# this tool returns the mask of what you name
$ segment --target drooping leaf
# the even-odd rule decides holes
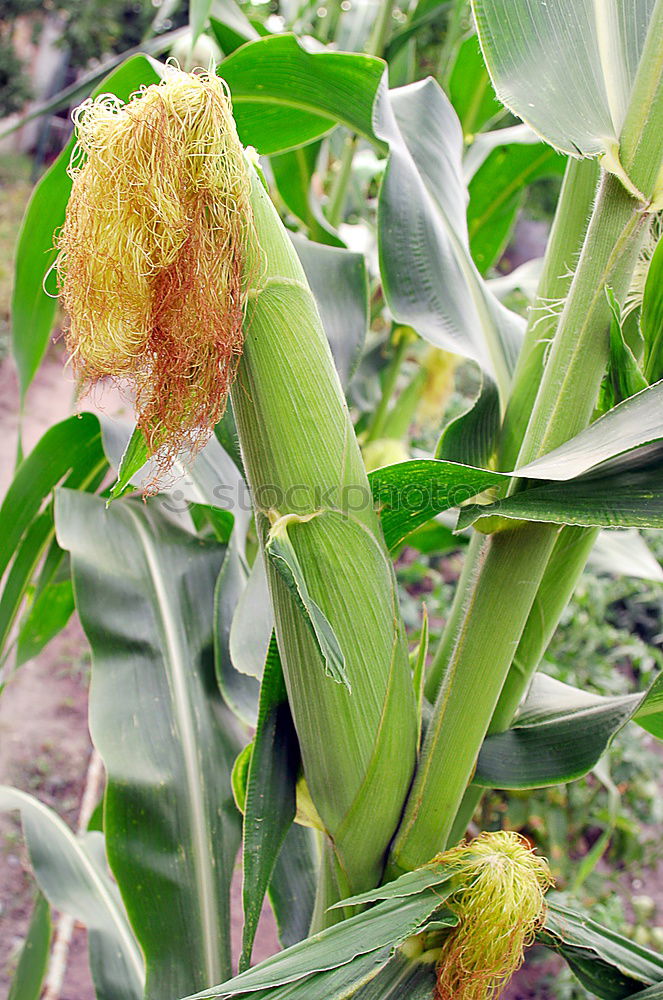
[[[258,553],[234,613],[229,638],[229,652],[235,670],[260,680],[262,675],[274,626],[274,617],[270,602],[268,586],[262,554]]]
[[[56,499],[56,524],[60,543],[71,552],[77,608],[92,647],[91,731],[108,773],[104,820],[108,856],[147,961],[147,997],[180,996],[193,986],[201,989],[228,973],[230,967],[229,902],[230,880],[240,836],[239,818],[231,797],[229,775],[240,744],[234,724],[216,689],[212,659],[213,588],[226,549],[189,534],[166,516],[157,502],[123,501],[106,509],[102,499],[60,489]]]
[[[234,666],[230,650],[230,633],[239,602],[247,584],[248,574],[234,538],[231,538],[223,564],[216,583],[215,594],[214,642],[215,650],[215,665],[217,682],[224,699],[238,719],[250,726],[255,727],[257,716],[259,692],[259,682],[255,676],[239,672]]]
[[[322,144],[321,139],[290,151],[273,155],[270,159],[271,169],[278,192],[288,208],[307,228],[310,239],[322,244],[341,247],[346,246],[325,218],[311,190],[313,176]]]
[[[583,476],[568,482],[555,482],[529,488],[488,506],[469,505],[461,510],[458,523],[459,528],[467,527],[482,517],[497,514],[503,518],[610,528],[646,527],[663,528],[663,471],[659,461],[654,466],[618,471],[608,474]]]
[[[261,37],[239,6],[232,0],[214,0],[210,18],[210,28],[223,53],[227,56],[246,42],[256,40]]]
[[[65,578],[55,580],[48,584],[37,597],[22,620],[17,640],[16,655],[16,666],[20,666],[36,656],[67,624],[74,610],[74,599],[71,579]]]
[[[50,906],[44,895],[39,893],[36,899],[27,935],[22,947],[16,969],[12,978],[7,1000],[39,1000],[48,966],[52,931]]]
[[[100,866],[97,859],[99,833],[77,838],[56,813],[31,796],[14,788],[0,785],[0,811],[20,810],[24,833],[35,876],[42,891],[52,906],[78,919],[88,928],[92,971],[99,1000],[140,1000],[143,996],[144,974],[143,959],[119,898],[109,876]]]
[[[640,322],[644,343],[644,353],[643,366],[647,380],[651,383],[663,377],[663,238],[659,240],[649,265],[643,297]]]
[[[623,531],[609,530],[601,531],[589,557],[589,565],[594,573],[627,576],[650,581],[663,582],[663,569],[640,533],[634,529],[628,529]]]
[[[336,682],[343,685],[351,692],[351,679],[347,675],[344,656],[335,633],[325,615],[309,594],[304,574],[286,530],[282,530],[270,535],[265,551],[293,595],[310,630],[325,665],[325,673]]]
[[[45,280],[55,258],[53,247],[54,233],[64,220],[65,209],[71,188],[71,180],[66,173],[74,143],[72,139],[35,188],[24,217],[18,241],[12,303],[12,323],[13,351],[18,370],[22,399],[43,358],[54,321],[56,305],[54,280],[52,274]],[[160,64],[143,55],[135,55],[128,59],[101,82],[93,94],[112,93],[125,100],[141,85],[159,81]]]
[[[568,480],[577,477],[601,464],[642,446],[654,443],[663,439],[663,429],[660,418],[661,408],[663,404],[663,381],[659,381],[621,403],[593,423],[582,432],[552,451],[531,463],[516,470],[516,474],[535,479]]]
[[[411,326],[434,345],[471,358],[494,377],[503,395],[507,392],[522,333],[523,321],[496,300],[485,284],[471,259],[465,212],[467,197],[462,165],[462,130],[451,104],[437,84],[431,79],[389,92],[383,88],[378,95],[374,114],[376,134],[389,143],[390,153],[381,188],[378,209],[380,266],[385,297],[396,320]]]
[[[481,53],[477,37],[474,33],[464,41],[460,47],[449,80],[449,96],[461,123],[464,136],[470,136],[479,131],[489,120],[503,110],[495,95],[492,84]]]
[[[293,235],[292,240],[315,298],[323,325],[342,385],[347,387],[359,363],[368,326],[368,283],[364,255],[341,248],[314,243],[298,235]]]
[[[629,720],[634,719],[656,734],[663,735],[663,684],[658,678],[647,693],[616,696],[600,696],[568,686],[542,673],[537,673],[527,696],[510,730],[486,737],[479,754],[474,782],[483,787],[522,789],[542,787],[574,780],[585,774],[595,766],[615,735]]]
[[[339,123],[373,140],[372,111],[376,91],[384,70],[384,63],[376,58],[360,54],[326,51],[309,51],[293,34],[270,36],[245,44],[221,63],[218,72],[230,87],[238,132],[243,143],[255,146],[259,153],[266,155],[281,152],[307,144],[326,134]]]
[[[558,903],[550,892],[547,898],[547,911],[544,927],[536,934],[539,941],[563,956],[575,974],[585,986],[603,1000],[618,1000],[638,994],[641,987],[663,982],[663,957],[602,926],[586,915],[578,913]]]
[[[556,148],[572,154],[595,155],[611,150],[619,140],[655,0],[637,0],[625,5],[618,0],[559,0],[542,4],[539,0],[472,0],[481,47],[498,96],[502,102]]]
[[[477,395],[470,403],[469,408],[453,420],[444,428],[436,449],[435,458],[440,460],[459,463],[480,468],[488,466],[496,448],[500,427],[500,405],[497,387],[490,377],[482,373]]]
[[[563,176],[567,160],[543,143],[521,143],[507,142],[505,134],[504,143],[494,148],[469,181],[468,229],[472,256],[481,274],[485,274],[500,258],[509,241],[526,188],[535,181],[544,177]]]
[[[347,919],[319,933],[264,961],[257,966],[212,989],[197,994],[201,999],[249,994],[305,979],[313,974],[346,966],[359,956],[376,954],[399,943],[416,931],[442,903],[444,898],[434,888],[424,890],[413,896],[384,900],[368,911]],[[276,1000],[278,993],[268,994]]]
[[[263,901],[284,839],[294,819],[296,808],[295,790],[300,760],[299,749],[290,711],[276,639],[272,633],[262,681],[257,724],[248,771],[244,813],[243,840],[243,892],[244,924],[240,972],[248,968]]]
[[[345,899],[335,904],[333,908],[343,907],[353,905],[362,905],[388,899],[398,899],[420,894],[429,889],[445,885],[453,877],[455,870],[450,867],[439,862],[432,862],[428,865],[404,874],[393,881],[375,889]],[[440,889],[440,902],[446,897],[446,889]]]
[[[408,534],[440,512],[463,503],[484,490],[508,481],[501,474],[444,461],[428,460],[413,460],[377,469],[368,475],[375,503],[380,513],[382,525],[388,547],[392,548],[405,538]]]
[[[413,961],[406,958],[397,952],[372,980],[353,994],[353,1000],[425,1000],[429,1000],[434,994],[436,975],[434,964]]]

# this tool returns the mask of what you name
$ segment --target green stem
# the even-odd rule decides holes
[[[446,844],[453,821],[472,773],[478,752],[499,697],[503,682],[528,616],[559,529],[555,526],[532,522],[488,536],[483,542],[476,571],[467,590],[464,615],[433,711],[415,779],[391,854],[394,870],[410,869],[426,863]]]
[[[605,285],[611,285],[619,301],[627,291],[641,242],[645,217],[637,200],[630,195],[616,177],[605,173],[602,178],[584,245],[561,316],[518,459],[518,464],[523,465],[563,443],[588,425],[593,414],[600,385],[608,361],[609,340],[606,334],[609,324],[609,306],[605,293]]]
[[[379,404],[374,412],[366,437],[366,443],[380,438],[387,419],[389,406],[391,401],[399,374],[409,346],[409,339],[407,335],[401,335],[392,358],[386,368],[382,384],[382,392]]]
[[[519,529],[507,529],[492,536],[482,547],[469,572],[452,651],[445,669],[423,752],[391,856],[394,868],[407,868],[427,862],[446,843],[472,771],[554,547],[559,528],[531,522]],[[565,441],[589,423],[607,361],[608,348],[605,285],[610,283],[619,297],[627,287],[640,244],[643,222],[640,206],[615,177],[603,178],[577,269],[569,291],[521,451],[520,462],[527,461]]]
[[[446,32],[438,60],[437,76],[443,87],[447,89],[453,66],[453,56],[459,40],[463,32],[463,18],[466,11],[466,0],[456,0],[448,20]]]
[[[346,137],[338,168],[331,187],[327,212],[327,217],[331,225],[336,229],[343,219],[343,211],[352,170],[352,165],[358,139],[356,135],[351,134]]]
[[[559,318],[559,311],[567,296],[575,267],[585,237],[599,178],[599,168],[595,160],[569,158],[552,228],[547,247],[535,305],[530,310],[527,329],[514,376],[512,391],[508,402],[500,443],[500,468],[506,470],[514,469],[545,365],[545,361]]]
[[[393,0],[382,0],[376,22],[366,47],[366,54],[376,56],[382,56],[391,33],[392,16],[395,4]]]

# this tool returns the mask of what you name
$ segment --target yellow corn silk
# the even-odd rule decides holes
[[[246,285],[245,250],[251,225],[250,180],[225,84],[214,75],[185,73],[166,66],[164,80],[139,92],[126,105],[109,94],[84,102],[74,113],[78,141],[69,166],[73,184],[64,225],[56,239],[58,254],[56,265],[61,299],[70,319],[65,337],[75,371],[84,389],[110,376],[134,392],[137,418],[160,474],[166,472],[181,449],[194,453],[204,444],[222,413],[243,347],[242,325]]]
[[[533,943],[534,935],[545,915],[545,892],[554,883],[547,862],[535,854],[525,839],[512,831],[485,832],[470,843],[453,848],[435,859],[458,868],[456,879],[458,888],[447,903],[461,921],[444,942],[437,969],[436,1000],[487,1000],[499,996],[513,974],[522,965],[524,948]]]

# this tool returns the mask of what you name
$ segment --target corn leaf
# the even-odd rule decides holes
[[[299,235],[293,234],[292,240],[314,296],[342,386],[347,387],[358,365],[362,352],[368,326],[368,282],[364,255],[341,248],[314,243]]]
[[[663,430],[660,419],[661,408],[663,404],[663,381],[659,381],[616,406],[593,423],[586,429],[557,448],[531,463],[516,470],[517,475],[529,478],[561,481],[575,478],[603,463],[617,458],[645,445],[654,444],[663,439]],[[611,468],[620,468],[620,463],[614,463]]]
[[[284,949],[304,939],[308,934],[313,915],[319,865],[319,851],[314,831],[294,823],[288,831],[274,868],[268,890],[268,896],[275,918],[280,942]]]
[[[449,96],[460,121],[464,136],[469,137],[480,131],[489,120],[504,110],[497,99],[479,47],[477,36],[473,34],[465,40],[459,48],[449,80]]]
[[[310,51],[292,34],[271,35],[245,44],[221,63],[218,71],[231,89],[234,115],[242,143],[254,146],[263,155],[281,152],[307,144],[325,135],[339,123],[373,140],[372,111],[376,91],[384,71],[384,62],[362,54],[329,51]]]
[[[497,385],[482,371],[478,392],[468,408],[445,427],[438,443],[435,454],[436,459],[480,468],[488,466],[495,450],[500,428],[500,404]]]
[[[469,505],[461,510],[458,523],[459,528],[467,527],[482,517],[498,514],[501,518],[613,528],[663,528],[663,469],[658,461],[655,465],[630,471],[624,470],[601,476],[595,474],[577,478],[567,482],[555,482],[545,485],[532,487],[488,506]]]
[[[588,563],[594,573],[618,576],[627,576],[650,581],[663,582],[663,569],[640,533],[634,529],[627,529],[623,531],[613,530],[605,530],[600,532],[589,558]]]
[[[258,553],[247,579],[245,587],[239,598],[232,620],[229,638],[229,653],[235,671],[261,680],[274,626],[274,619],[270,601],[267,579],[262,554]]]
[[[210,22],[210,28],[223,53],[227,56],[246,42],[256,40],[261,37],[239,6],[232,0],[214,0]]]
[[[494,378],[502,395],[506,395],[525,323],[496,300],[485,284],[471,258],[465,210],[467,195],[462,163],[463,135],[457,116],[440,87],[431,79],[389,92],[382,88],[377,97],[374,116],[376,134],[389,143],[390,153],[381,188],[378,213],[380,266],[385,296],[395,319],[411,326],[434,345],[471,358]]]
[[[386,542],[389,548],[393,548],[412,531],[439,513],[466,501],[486,489],[506,483],[506,478],[501,474],[444,461],[428,460],[413,460],[381,468],[370,473],[369,478],[375,504],[379,510]]]
[[[272,634],[262,679],[256,731],[249,765],[244,812],[243,841],[243,891],[244,923],[240,972],[248,968],[264,897],[285,837],[294,819],[296,810],[295,789],[300,761],[297,739],[288,705],[287,696],[276,640]]]
[[[214,993],[213,996],[225,997],[235,997],[241,1000],[349,1000],[363,984],[369,982],[374,978],[389,959],[390,949],[382,948],[359,956],[346,964],[306,976],[281,986],[275,986],[248,992]],[[204,994],[196,994],[197,998],[208,996],[210,991]]]
[[[35,877],[42,891],[52,906],[73,916],[88,928],[89,936],[91,967],[99,1000],[139,1000],[143,997],[144,971],[143,959],[114,885],[98,859],[103,852],[103,838],[97,833],[76,837],[55,812],[28,794],[6,786],[0,786],[0,811],[18,810],[21,814],[24,833]]]
[[[266,553],[293,596],[308,626],[325,666],[325,673],[337,683],[342,684],[351,692],[351,684],[346,672],[344,656],[338,640],[330,623],[320,608],[310,595],[299,560],[285,529],[277,534],[272,534],[265,548]]]
[[[346,246],[337,233],[326,220],[311,190],[311,183],[323,141],[319,140],[305,146],[283,153],[273,155],[270,159],[272,174],[279,194],[290,211],[307,227],[310,239],[320,244],[341,247]]]
[[[559,0],[542,4],[539,0],[473,0],[473,8],[483,54],[499,99],[513,112],[556,148],[575,155],[594,155],[608,151],[619,140],[655,0],[633,0],[628,5],[618,0]]]
[[[29,927],[10,986],[7,1000],[39,1000],[48,965],[52,932],[50,906],[43,893],[38,893],[35,903]]]
[[[647,379],[650,383],[663,377],[663,239],[659,239],[657,246],[649,264],[643,298],[640,323],[645,346],[644,353],[644,368]]]
[[[200,989],[229,973],[230,961],[229,918],[230,880],[240,837],[240,822],[230,793],[229,774],[240,744],[232,718],[217,692],[212,665],[213,588],[226,550],[187,533],[160,510],[159,503],[127,500],[106,509],[102,499],[62,489],[56,498],[56,522],[60,544],[71,552],[77,608],[92,647],[91,731],[108,773],[104,824],[109,860],[146,959],[147,973],[146,997],[180,996],[193,985]]]
[[[547,899],[548,907],[544,927],[537,933],[537,939],[563,956],[575,974],[585,986],[603,1000],[617,1000],[639,994],[640,988],[663,982],[663,957],[598,924],[588,916],[576,912],[558,903],[553,893],[549,893]]]
[[[436,975],[434,964],[412,961],[397,953],[378,973],[376,977],[353,994],[353,1000],[412,1000],[429,1000],[434,994]]]
[[[507,141],[506,134],[500,144],[496,146],[473,175],[468,185],[470,198],[467,215],[471,254],[482,276],[499,260],[509,241],[527,186],[540,178],[564,175],[566,159],[541,142],[522,144]]]
[[[616,734],[632,719],[663,739],[663,681],[659,676],[647,692],[621,696],[600,696],[571,687],[539,672],[535,677],[529,692],[511,728],[506,731],[486,737],[479,754],[474,783],[483,787],[522,789],[542,787],[574,780],[589,772],[599,760]]]
[[[314,973],[337,969],[364,955],[375,954],[386,948],[392,948],[416,931],[440,905],[445,897],[432,889],[425,889],[414,896],[384,900],[368,911],[343,921],[319,933],[264,961],[257,966],[213,988],[197,994],[198,998],[235,996],[293,983],[310,976]]]

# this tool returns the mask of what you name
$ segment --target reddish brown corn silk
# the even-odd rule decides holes
[[[125,104],[109,94],[84,102],[74,114],[78,140],[69,169],[74,183],[63,227],[57,238],[57,272],[61,298],[69,317],[66,340],[76,374],[85,389],[110,376],[134,392],[137,418],[160,475],[167,472],[179,451],[193,454],[204,444],[222,413],[243,348],[242,324],[245,295],[245,249],[250,228],[249,177],[224,82],[213,76],[188,74],[167,66],[164,81],[143,90]]]

